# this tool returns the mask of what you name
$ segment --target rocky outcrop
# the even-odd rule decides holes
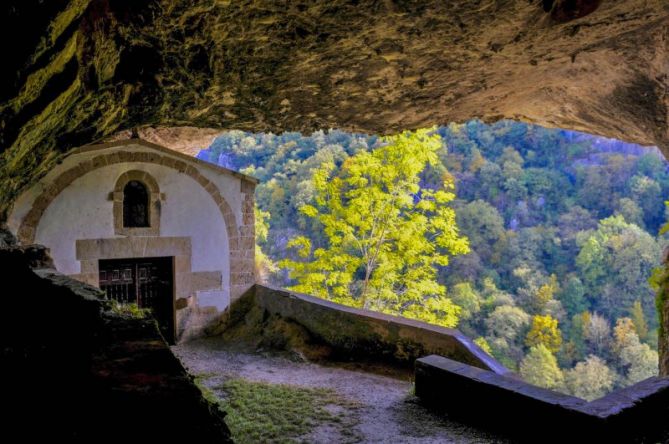
[[[659,371],[660,375],[669,377],[669,249],[667,249],[664,254],[663,269],[653,277],[657,286],[657,299],[656,304],[660,322],[658,337],[659,361]]]
[[[662,326],[660,331],[659,338],[660,369],[660,374],[669,377],[669,297],[665,294],[659,298],[660,312],[660,318]]]
[[[0,33],[6,48],[0,85],[0,181],[0,211],[4,214],[18,192],[50,168],[58,154],[73,146],[105,138],[119,130],[146,125],[232,128],[259,131],[304,130],[332,127],[366,132],[383,133],[479,117],[485,120],[509,118],[606,135],[669,150],[667,81],[669,3],[659,0],[456,0],[359,2],[350,0],[276,2],[192,0],[151,0],[139,2],[112,0],[9,0],[0,6]]]
[[[189,127],[152,127],[148,126],[137,129],[136,135],[143,140],[151,142],[194,157],[202,150],[209,147],[217,135],[221,134],[221,129]],[[124,130],[113,135],[107,140],[108,142],[130,139],[133,135],[133,130]]]
[[[232,442],[223,414],[216,405],[206,400],[162,338],[155,322],[150,319],[140,319],[113,311],[100,297],[100,290],[56,273],[45,248],[35,245],[0,249],[0,277],[5,284],[3,291],[3,320],[0,324],[0,388],[3,417],[3,433],[7,436],[19,436],[26,441],[99,442],[143,441],[148,442]]]

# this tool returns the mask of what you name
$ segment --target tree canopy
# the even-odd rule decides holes
[[[371,151],[361,151],[345,160],[339,169],[333,162],[325,162],[313,172],[314,204],[303,204],[298,211],[317,221],[326,237],[321,246],[305,235],[290,240],[286,246],[297,249],[297,259],[285,259],[280,264],[290,270],[290,276],[296,283],[288,288],[319,296],[341,303],[405,316],[451,327],[457,324],[460,308],[447,298],[446,287],[437,280],[437,267],[449,265],[449,256],[467,253],[469,249],[467,239],[459,234],[454,211],[448,204],[455,198],[453,180],[446,175],[438,188],[420,186],[420,173],[438,162],[437,152],[441,147],[440,137],[427,129],[384,138],[381,145]]]
[[[305,135],[292,132],[279,134],[230,131],[220,136],[198,157],[257,176],[256,201],[269,230],[259,232],[261,277],[278,286],[305,285],[300,290],[346,303],[418,318],[442,325],[455,325],[512,370],[517,371],[530,350],[542,345],[553,355],[568,382],[559,389],[569,392],[592,373],[607,375],[596,394],[626,385],[656,371],[658,323],[654,292],[647,282],[669,236],[657,232],[667,220],[662,196],[669,196],[669,167],[656,149],[652,149],[575,132],[504,121],[490,125],[472,121],[438,127],[430,132],[429,149],[418,148],[417,165],[394,148],[390,138],[328,130]],[[380,183],[404,175],[405,193],[392,216],[382,220],[398,234],[383,235],[383,241],[363,224],[379,215],[379,204],[392,195]],[[444,220],[458,229],[455,239],[468,240],[469,253],[439,246],[430,238],[435,210],[424,206],[439,205],[437,194],[442,192]],[[637,340],[620,348],[616,334],[619,319],[631,318]],[[282,259],[294,262],[292,273],[302,274],[301,280],[291,279],[289,271],[273,266]],[[403,171],[383,165],[390,158],[407,166]],[[372,193],[354,192],[363,182],[372,186]],[[354,244],[353,235],[366,247],[365,251]]]

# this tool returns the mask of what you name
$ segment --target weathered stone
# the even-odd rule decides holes
[[[130,127],[191,125],[204,128],[231,128],[257,131],[310,130],[329,127],[382,134],[479,117],[485,120],[508,118],[590,132],[669,149],[667,106],[669,9],[667,2],[656,0],[601,1],[597,0],[561,1],[489,0],[360,2],[349,0],[279,3],[212,2],[205,0],[122,2],[79,0],[75,2],[43,2],[8,0],[0,17],[0,28],[14,50],[4,56],[0,94],[0,146],[4,150],[0,178],[5,185],[0,192],[0,214],[4,214],[19,191],[49,170],[59,153]],[[193,47],[203,48],[195,58]]]
[[[212,196],[217,204],[220,204],[223,200],[222,196],[220,195],[219,191],[214,183],[208,180],[203,176],[199,175],[204,179],[201,183],[205,188]]]
[[[3,411],[3,433],[30,441],[120,442],[129,439],[151,442],[160,441],[231,442],[229,432],[224,422],[224,414],[213,404],[206,400],[162,338],[154,320],[125,317],[115,313],[100,298],[100,290],[44,268],[51,266],[45,247],[31,246],[23,248],[0,249],[0,279],[21,282],[21,286],[13,289],[8,286],[2,309],[8,314],[0,325],[0,388]],[[35,415],[35,403],[39,398],[39,408],[50,413],[40,416],[39,427],[25,427],[26,419]]]
[[[669,423],[665,420],[669,414],[669,378],[653,377],[589,403],[581,399],[531,385],[520,380],[478,368],[440,356],[432,355],[417,360],[415,368],[415,391],[424,403],[446,413],[450,417],[482,426],[527,442],[536,442],[538,430],[551,430],[541,436],[541,442],[557,443],[576,442],[666,442],[669,437]]]
[[[664,253],[663,269],[659,276],[658,282],[659,286],[657,293],[657,306],[660,323],[658,335],[659,361],[659,374],[669,377],[669,248]]]
[[[100,155],[102,156],[97,156],[92,159],[94,169],[100,168],[106,166],[107,162],[107,156],[104,156]]]
[[[10,247],[15,246],[18,242],[16,238],[6,226],[0,224],[0,248],[6,248]]]
[[[665,298],[663,302],[660,316],[662,324],[661,333],[659,337],[660,346],[660,374],[669,377],[669,305],[669,298]]]
[[[345,306],[318,298],[256,284],[253,290],[246,293],[243,298],[231,305],[230,325],[235,322],[247,322],[240,312],[256,307],[270,315],[295,323],[306,329],[314,340],[329,347],[335,355],[347,359],[370,359],[385,360],[402,365],[413,364],[414,360],[426,354],[438,353],[466,363],[502,374],[509,374],[508,370],[476,345],[459,331],[428,324],[418,321]],[[262,316],[259,322],[264,322]]]
[[[241,183],[241,192],[246,194],[253,195],[255,190],[256,184],[253,182],[246,180],[242,180]]]
[[[159,145],[168,147],[191,156],[197,155],[199,151],[208,147],[216,136],[220,134],[220,130],[210,128],[182,127],[162,127],[158,128],[144,127],[138,129],[138,135],[141,139],[148,140]],[[131,130],[125,130],[117,133],[108,140],[123,140],[131,137]]]
[[[187,307],[188,307],[188,298],[177,298],[175,302],[175,309],[177,310],[181,310]]]

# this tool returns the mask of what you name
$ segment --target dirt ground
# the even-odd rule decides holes
[[[423,407],[412,393],[413,383],[399,374],[388,376],[340,366],[315,364],[303,361],[294,356],[272,352],[259,352],[230,346],[218,339],[210,338],[174,346],[173,350],[192,375],[206,375],[203,379],[205,385],[213,387],[230,378],[242,378],[252,381],[280,384],[288,384],[309,388],[324,388],[333,390],[342,397],[360,406],[350,413],[350,426],[355,429],[343,435],[340,429],[327,424],[314,428],[308,435],[301,437],[301,441],[312,443],[363,442],[374,443],[493,443],[507,442],[486,433],[446,418]]]

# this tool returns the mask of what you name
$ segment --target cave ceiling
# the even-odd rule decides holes
[[[44,174],[68,148],[100,140],[133,127],[206,127],[202,134],[191,128],[189,133],[199,140],[222,128],[272,132],[332,128],[382,134],[475,118],[491,121],[507,118],[553,127],[573,129],[657,147],[669,154],[669,42],[669,2],[665,0],[401,0],[389,1],[329,0],[308,1],[172,0],[8,0],[1,5],[0,31],[4,44],[0,86],[0,215],[6,212],[18,192]]]

